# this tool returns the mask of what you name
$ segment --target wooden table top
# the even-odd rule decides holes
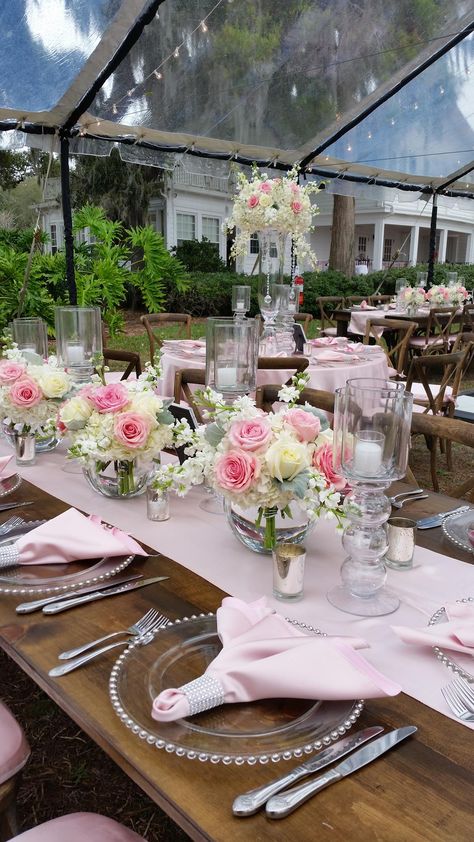
[[[40,613],[18,616],[13,609],[19,600],[13,596],[0,596],[0,645],[41,688],[132,778],[136,783],[194,839],[243,842],[249,840],[321,840],[361,842],[418,842],[422,840],[462,842],[471,838],[470,822],[473,801],[471,731],[406,695],[368,701],[356,727],[378,724],[390,729],[413,723],[419,728],[417,735],[354,775],[322,792],[283,821],[269,821],[262,812],[245,820],[232,817],[231,805],[235,796],[287,771],[294,764],[282,763],[269,766],[223,766],[180,758],[145,744],[125,728],[111,708],[108,695],[108,678],[117,650],[60,679],[49,678],[48,672],[60,651],[114,629],[128,627],[131,618],[139,617],[150,607],[155,607],[172,619],[202,612],[215,611],[225,593],[166,557],[156,556],[132,565],[147,575],[169,575],[169,580],[113,599],[84,606],[81,610],[48,617]],[[31,517],[52,517],[67,508],[65,504],[26,482],[8,499],[36,501],[26,510]],[[419,532],[419,544],[467,561],[473,558],[440,541],[440,529]],[[431,494],[430,498],[412,505],[410,514],[416,517],[454,507],[453,499]],[[440,672],[440,685],[450,677]]]

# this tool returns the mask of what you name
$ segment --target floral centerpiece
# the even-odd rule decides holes
[[[426,297],[430,304],[436,306],[462,306],[469,296],[469,294],[465,287],[461,285],[450,286],[440,285],[433,285],[426,294]]]
[[[60,430],[73,440],[67,454],[82,463],[86,477],[94,489],[108,496],[127,497],[143,492],[154,462],[159,458],[160,451],[173,443],[173,417],[167,409],[167,404],[156,392],[159,370],[148,364],[144,373],[136,380],[107,385],[97,383],[83,387],[79,392],[64,403],[59,412]]]
[[[4,429],[8,437],[13,437],[17,434],[33,434],[40,440],[52,437],[55,444],[54,434],[57,430],[57,415],[60,404],[71,391],[72,381],[66,371],[58,365],[56,357],[52,356],[42,365],[33,365],[24,360],[17,348],[14,346],[7,351],[7,358],[0,360],[0,411]]]
[[[415,311],[426,301],[426,294],[423,288],[419,287],[411,288],[413,287],[407,287],[402,290],[402,298],[403,302],[407,308]]]
[[[316,258],[304,236],[312,229],[312,218],[318,211],[317,206],[311,203],[310,194],[320,191],[316,184],[310,183],[303,187],[298,184],[298,170],[293,168],[285,177],[271,178],[266,173],[260,174],[255,166],[250,180],[240,171],[238,175],[237,192],[231,216],[227,219],[224,226],[225,230],[232,231],[236,228],[237,232],[232,249],[233,256],[247,254],[249,237],[254,233],[268,230],[292,237],[295,254],[299,262],[305,257],[315,266]]]
[[[239,398],[229,405],[224,402],[222,396],[208,389],[200,393],[200,398],[212,422],[188,434],[186,453],[191,457],[180,466],[163,466],[155,476],[154,486],[163,491],[173,488],[179,496],[186,494],[192,485],[204,482],[225,499],[232,524],[232,506],[255,511],[253,538],[245,544],[258,551],[270,551],[277,543],[276,517],[278,512],[291,524],[293,506],[297,504],[304,510],[307,522],[314,523],[321,515],[336,519],[338,526],[342,524],[341,492],[345,487],[345,480],[333,469],[332,433],[325,416],[309,405],[295,407],[296,402],[307,380],[307,374],[293,377],[293,385],[281,387],[278,399],[287,404],[275,413],[264,414],[248,396]],[[254,540],[260,529],[262,541],[259,547]],[[289,528],[285,533],[285,540],[292,540]],[[182,442],[187,437],[184,428],[180,432]],[[244,537],[237,529],[233,529],[240,538]]]

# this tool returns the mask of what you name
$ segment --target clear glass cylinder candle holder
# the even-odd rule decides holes
[[[258,325],[256,319],[250,319],[241,321],[227,320],[212,320],[207,333],[206,350],[206,385],[210,386],[225,395],[226,399],[249,393],[255,390],[258,353]]]
[[[456,272],[447,272],[447,283],[448,287],[455,286],[457,282],[458,278],[458,273]]]
[[[161,522],[168,520],[170,517],[169,494],[167,491],[162,491],[153,487],[150,483],[147,487],[147,518],[152,521]]]
[[[84,307],[67,306],[56,308],[55,315],[57,352],[59,363],[65,367],[77,383],[84,383],[89,381],[96,367],[102,364],[102,332],[100,308],[96,307]]]
[[[46,323],[40,318],[25,318],[13,318],[12,330],[13,341],[17,344],[19,349],[26,360],[35,364],[41,364],[48,357],[47,330]]]
[[[251,287],[247,285],[234,285],[232,288],[232,309],[235,319],[239,317],[243,318],[250,308],[251,294]]]
[[[417,272],[416,279],[416,286],[423,288],[425,287],[427,283],[428,273],[426,272]]]
[[[36,460],[36,438],[34,433],[30,432],[28,433],[15,433],[15,445],[16,465],[24,467],[34,465]]]

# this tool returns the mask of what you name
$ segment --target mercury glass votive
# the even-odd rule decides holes
[[[272,550],[273,566],[273,596],[278,599],[284,601],[298,601],[303,597],[306,551],[304,547],[300,545],[291,543],[280,543]]]
[[[384,559],[385,565],[393,569],[400,570],[405,570],[413,568],[413,560],[416,543],[417,522],[414,520],[403,517],[391,517],[387,522],[387,539],[388,545],[386,554]]]
[[[147,518],[152,521],[161,522],[168,520],[170,517],[169,494],[167,491],[162,491],[153,487],[151,483],[147,487]]]

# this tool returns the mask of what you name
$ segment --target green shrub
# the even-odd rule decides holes
[[[189,240],[185,241],[180,245],[172,248],[171,251],[181,262],[188,272],[201,272],[206,273],[227,272],[228,270],[225,263],[221,258],[219,254],[219,248],[217,244],[210,242],[207,238],[203,237],[201,241],[195,240]]]

